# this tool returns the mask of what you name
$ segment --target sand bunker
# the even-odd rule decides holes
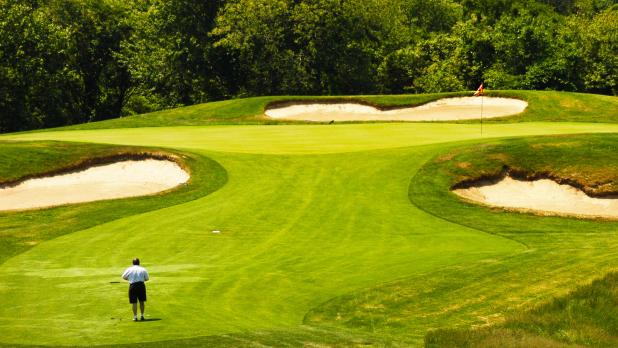
[[[618,218],[618,198],[596,198],[588,196],[582,191],[570,185],[559,184],[553,180],[543,179],[532,181],[518,180],[508,176],[498,182],[485,185],[481,184],[469,188],[452,190],[456,194],[469,200],[492,206],[519,209],[547,214],[579,216],[588,217]]]
[[[460,97],[458,98],[446,98],[416,107],[399,108],[383,111],[375,107],[352,103],[328,103],[300,104],[271,108],[264,113],[271,118],[293,120],[318,121],[419,121],[438,121],[480,119],[481,103],[483,103],[483,118],[492,118],[513,115],[523,112],[528,105],[525,101],[507,98],[475,97]]]
[[[127,160],[105,165],[91,167],[85,170],[61,175],[26,180],[15,186],[0,189],[0,211],[28,209],[68,204],[146,195],[152,194],[170,189],[188,181],[190,175],[174,162],[167,160],[146,159],[137,161],[133,160]]]

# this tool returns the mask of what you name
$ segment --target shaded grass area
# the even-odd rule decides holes
[[[422,346],[425,332],[442,328],[453,328],[465,330],[471,327],[482,327],[500,325],[509,315],[513,315],[526,308],[564,294],[580,284],[615,269],[616,257],[614,253],[616,234],[601,236],[590,234],[575,235],[569,233],[562,245],[538,247],[533,246],[525,252],[502,258],[488,259],[478,263],[465,263],[418,276],[410,277],[335,298],[309,312],[305,318],[304,324],[320,327],[320,325],[335,326],[369,332],[383,337],[391,337],[405,346]],[[606,315],[612,313],[616,308],[606,308]]]
[[[613,272],[564,296],[559,297],[529,310],[508,317],[505,322],[494,327],[469,330],[450,330],[446,329],[430,332],[426,337],[425,342],[427,347],[539,347],[573,347],[577,346],[610,347],[618,346],[618,272]]]
[[[422,344],[423,337],[413,334],[422,330],[449,327],[463,329],[472,326],[490,326],[502,323],[506,317],[519,313],[524,309],[555,297],[564,295],[578,286],[615,269],[618,258],[615,251],[618,246],[618,222],[554,217],[542,217],[471,204],[460,200],[450,192],[451,186],[463,179],[489,175],[498,175],[506,164],[529,172],[546,171],[565,177],[572,175],[589,183],[602,182],[614,188],[617,180],[618,154],[609,150],[618,142],[617,135],[578,135],[499,140],[484,144],[462,146],[455,144],[420,168],[410,183],[409,196],[412,203],[429,214],[451,222],[517,241],[527,246],[526,251],[501,258],[490,259],[483,262],[448,267],[434,273],[402,279],[333,299],[314,309],[305,316],[305,325],[335,325],[393,336],[416,345]],[[555,337],[543,331],[534,341],[518,341],[519,333],[513,330],[508,336],[513,342],[536,343],[551,347]],[[598,318],[614,317],[615,306],[599,307]],[[589,334],[601,330],[589,320]],[[510,341],[505,340],[496,345],[490,342],[487,346],[509,346]],[[585,310],[578,315],[587,316]],[[556,319],[563,315],[556,312]]]
[[[52,208],[10,212],[0,212],[0,264],[13,256],[23,252],[44,241],[120,218],[183,203],[207,195],[224,185],[227,180],[227,173],[218,163],[203,156],[191,153],[140,147],[117,146],[77,143],[48,142],[0,142],[0,182],[14,181],[23,177],[56,171],[73,166],[93,158],[116,156],[123,154],[148,153],[166,153],[179,156],[182,165],[190,171],[191,177],[189,183],[178,188],[155,195],[117,200],[111,200],[62,206]]]
[[[416,106],[444,98],[463,96],[471,96],[473,92],[455,92],[415,95],[380,95],[358,96],[274,96],[227,100],[171,109],[145,114],[54,129],[101,129],[147,127],[239,124],[300,124],[312,122],[277,120],[264,116],[264,110],[269,104],[290,101],[318,101],[322,102],[335,101],[352,102],[356,101],[382,108],[409,106]],[[618,122],[618,97],[565,92],[541,91],[488,91],[487,96],[516,98],[528,101],[530,106],[521,114],[503,118],[485,119],[484,122],[496,123],[513,122],[548,121],[598,122],[613,123]],[[454,123],[478,123],[478,120],[467,120]]]

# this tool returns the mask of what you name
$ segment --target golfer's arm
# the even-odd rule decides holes
[[[149,276],[148,272],[145,272],[145,281],[148,281],[149,280]]]

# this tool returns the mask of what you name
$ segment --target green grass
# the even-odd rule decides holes
[[[481,328],[474,330],[440,330],[432,332],[426,337],[426,347],[527,347],[531,346],[542,347],[565,347],[578,346],[613,347],[618,346],[618,273],[613,272],[564,296],[559,297],[528,310],[508,317],[504,323],[490,328]]]
[[[270,104],[283,101],[305,101],[309,100],[328,101],[358,101],[377,106],[411,106],[423,104],[446,97],[468,95],[471,93],[458,92],[456,93],[444,93],[417,95],[373,96],[280,96],[258,97],[220,101],[207,103],[184,107],[164,110],[146,114],[131,116],[98,122],[77,125],[60,128],[64,129],[98,129],[121,128],[184,126],[230,124],[272,124],[307,123],[305,122],[285,121],[270,119],[264,115],[264,111]]]
[[[525,100],[529,103],[528,107],[522,114],[502,118],[486,119],[483,122],[492,123],[533,122],[593,122],[614,123],[618,122],[618,98],[610,96],[566,92],[544,91],[497,91],[495,92],[490,92],[488,96],[510,97]]]
[[[82,142],[119,144],[137,146],[156,146],[197,150],[254,154],[277,154],[281,155],[302,154],[321,154],[381,150],[459,141],[549,134],[608,133],[618,132],[618,124],[586,123],[535,123],[500,124],[484,125],[482,134],[479,124],[404,123],[360,124],[338,125],[290,125],[282,126],[264,125],[169,127],[63,131],[21,134],[0,136],[0,140],[56,140]]]
[[[147,149],[137,147],[115,146],[79,143],[75,144],[56,142],[0,142],[0,160],[4,165],[0,166],[0,183],[11,182],[21,178],[59,171],[65,168],[71,168],[90,159],[111,157],[125,154],[154,153],[167,153],[180,156],[181,163],[193,174],[190,183],[174,190],[173,194],[162,194],[144,197],[56,207],[49,209],[41,209],[19,212],[0,212],[0,265],[8,259],[33,247],[44,241],[120,218],[190,201],[206,195],[224,185],[227,179],[227,174],[221,166],[205,157],[190,153],[163,151],[151,148]]]
[[[89,345],[201,346],[423,346],[427,332],[447,328],[463,333],[472,326],[511,330],[508,336],[527,334],[524,315],[520,327],[500,326],[534,306],[568,294],[572,290],[615,269],[618,222],[549,217],[506,212],[465,203],[448,191],[455,182],[507,166],[537,171],[549,168],[558,175],[578,174],[592,183],[615,183],[618,157],[612,150],[618,139],[618,125],[607,123],[559,122],[485,124],[482,135],[478,124],[412,123],[316,125],[226,125],[59,131],[0,136],[0,158],[12,165],[0,165],[0,174],[18,177],[68,165],[85,154],[152,148],[179,154],[192,172],[192,182],[182,189],[157,196],[83,204],[36,211],[0,214],[0,231],[23,239],[0,249],[0,345]],[[113,283],[134,256],[139,256],[151,274],[147,317],[160,320],[132,324],[124,284]],[[569,344],[549,327],[533,334],[536,343]],[[586,115],[595,114],[608,123],[614,110],[590,110]],[[562,120],[583,121],[585,117],[567,109]],[[35,247],[27,246],[28,233],[40,233]],[[533,99],[555,94],[521,92]],[[569,99],[569,94],[556,93],[552,98]],[[585,102],[606,103],[584,95]]]
[[[258,97],[214,102],[103,121],[60,128],[73,130],[184,126],[257,124],[302,124],[308,122],[270,119],[264,115],[264,110],[269,104],[284,101],[305,101],[309,100],[322,101],[357,101],[380,107],[415,106],[448,97],[470,96],[473,92],[459,92],[416,95],[383,95],[327,97],[309,96],[286,96]],[[529,106],[523,113],[515,116],[493,119],[485,119],[484,122],[491,123],[534,122],[545,121],[618,123],[618,102],[616,97],[588,94],[546,91],[488,91],[488,96],[517,98],[528,101]],[[478,123],[478,120],[457,122],[460,123]]]
[[[449,145],[419,169],[410,184],[409,197],[413,204],[433,216],[450,222],[509,239],[526,246],[525,252],[474,264],[464,264],[443,268],[438,273],[416,275],[332,299],[308,313],[303,322],[308,325],[342,326],[348,328],[362,328],[373,333],[416,342],[421,339],[427,329],[492,325],[504,321],[506,315],[519,313],[522,309],[565,293],[579,284],[603,275],[615,268],[618,222],[535,216],[531,214],[510,213],[499,209],[479,206],[461,201],[449,191],[452,185],[464,179],[498,174],[504,165],[520,164],[530,172],[547,170],[547,163],[553,163],[552,172],[564,177],[576,166],[575,174],[596,172],[590,167],[594,166],[610,180],[616,181],[615,171],[608,173],[606,168],[617,168],[618,156],[606,147],[618,144],[618,135],[581,135],[503,140],[497,140],[476,145]],[[430,342],[438,339],[447,348],[451,331],[446,330],[442,337],[431,336]],[[615,307],[607,307],[601,311],[605,316],[612,315]],[[545,332],[547,337],[557,332]],[[591,326],[589,333],[598,328]]]

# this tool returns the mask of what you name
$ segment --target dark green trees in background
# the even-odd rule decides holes
[[[618,0],[182,0],[0,0],[0,132],[56,126],[99,120],[171,107],[244,96],[287,94],[419,93],[474,89],[482,80],[493,89],[549,89],[618,95]]]
[[[227,87],[233,79],[228,53],[213,46],[215,40],[209,35],[215,25],[216,15],[224,4],[223,0],[198,1],[194,0],[178,0],[156,1],[141,0],[136,2],[140,6],[135,5],[132,14],[133,34],[123,45],[122,53],[126,58],[133,81],[134,90],[126,104],[125,113],[140,113],[168,107],[193,104],[215,99],[222,99],[235,94],[235,90]]]
[[[38,9],[36,4],[19,1],[10,1],[0,5],[0,42],[0,131],[36,128],[45,125],[60,125],[68,122],[71,115],[80,110],[75,105],[79,100],[73,100],[65,91],[79,88],[80,80],[67,66],[72,53],[68,43],[72,32],[49,21],[46,13]]]
[[[26,1],[10,0],[0,3],[0,131],[6,131],[55,126],[104,119],[120,115],[127,92],[131,87],[130,74],[120,56],[121,44],[129,35],[131,28],[126,17],[127,9],[118,1]]]

